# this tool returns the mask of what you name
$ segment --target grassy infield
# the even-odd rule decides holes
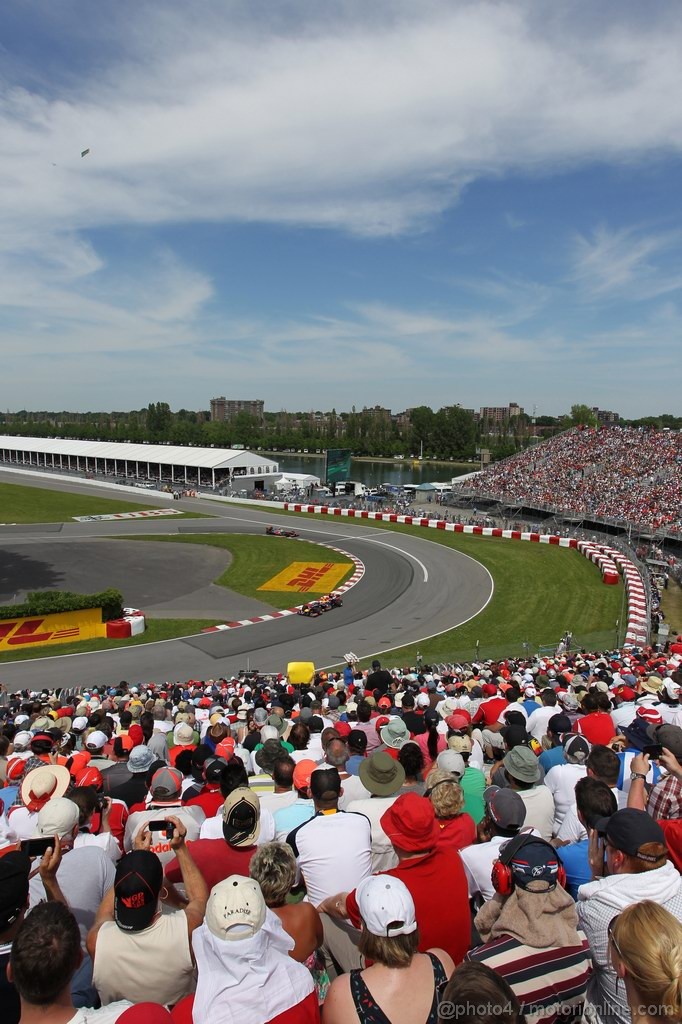
[[[487,609],[468,624],[419,645],[406,646],[390,654],[391,663],[414,663],[418,649],[425,662],[449,661],[457,658],[473,658],[477,653],[482,659],[522,651],[526,641],[532,648],[555,644],[567,628],[572,630],[577,641],[592,647],[609,646],[616,642],[616,622],[621,614],[622,586],[608,587],[602,584],[597,568],[575,552],[546,545],[429,531],[428,540],[455,548],[473,557],[487,567],[495,580],[495,593]],[[280,538],[250,537],[234,535],[202,536],[190,536],[137,539],[158,542],[208,544],[226,549],[232,556],[231,564],[215,583],[282,608],[298,602],[291,595],[259,592],[257,587],[294,560],[321,561],[320,549],[312,546],[307,551],[300,542]],[[54,522],[70,520],[73,516],[140,510],[142,505],[10,485],[0,485],[0,520],[7,522]],[[149,620],[146,634],[124,644],[145,643],[195,633],[214,622],[203,620]],[[120,646],[120,641],[99,640],[50,648],[49,656]],[[396,524],[366,522],[362,524],[379,529],[404,532],[414,528]],[[0,662],[22,660],[19,654],[0,654]],[[326,550],[323,560],[344,561],[342,556]]]

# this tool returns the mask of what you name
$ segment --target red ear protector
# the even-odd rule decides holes
[[[497,893],[503,896],[508,896],[513,892],[516,883],[511,866],[512,862],[520,850],[529,843],[539,844],[548,847],[552,852],[557,865],[556,876],[555,880],[549,885],[552,889],[557,884],[564,888],[566,884],[566,872],[558,857],[554,848],[548,843],[537,836],[526,832],[519,835],[505,844],[504,849],[492,867],[491,879],[493,887]],[[521,888],[527,888],[521,880],[517,879]],[[528,881],[533,881],[532,874],[529,870]]]

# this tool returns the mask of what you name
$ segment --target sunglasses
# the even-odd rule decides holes
[[[612,943],[617,953],[622,961],[624,958],[622,952],[613,934],[614,929],[620,915],[618,914],[613,917],[609,922],[607,928],[607,933],[609,941]]]

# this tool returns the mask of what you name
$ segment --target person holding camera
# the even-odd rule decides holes
[[[125,998],[134,1003],[150,1001],[172,1006],[195,989],[196,973],[191,941],[192,934],[203,922],[208,894],[208,888],[186,845],[187,830],[180,818],[168,815],[166,837],[180,868],[186,896],[182,898],[171,883],[164,883],[162,862],[152,850],[152,832],[146,823],[135,837],[132,851],[122,857],[117,866],[114,884],[102,901],[87,939],[87,948],[93,961],[93,980],[103,1005]],[[176,912],[161,913],[161,899],[178,908]]]

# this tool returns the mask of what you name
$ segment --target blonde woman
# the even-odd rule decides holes
[[[619,981],[623,979],[633,1024],[664,1021],[668,1024],[678,1024],[682,1019],[682,923],[666,909],[648,899],[630,906],[612,919],[608,927],[611,959]]]
[[[476,842],[476,826],[470,815],[464,812],[464,794],[462,788],[451,772],[438,768],[432,768],[426,779],[426,789],[424,795],[431,801],[440,831],[439,845],[445,844],[458,851]]]

